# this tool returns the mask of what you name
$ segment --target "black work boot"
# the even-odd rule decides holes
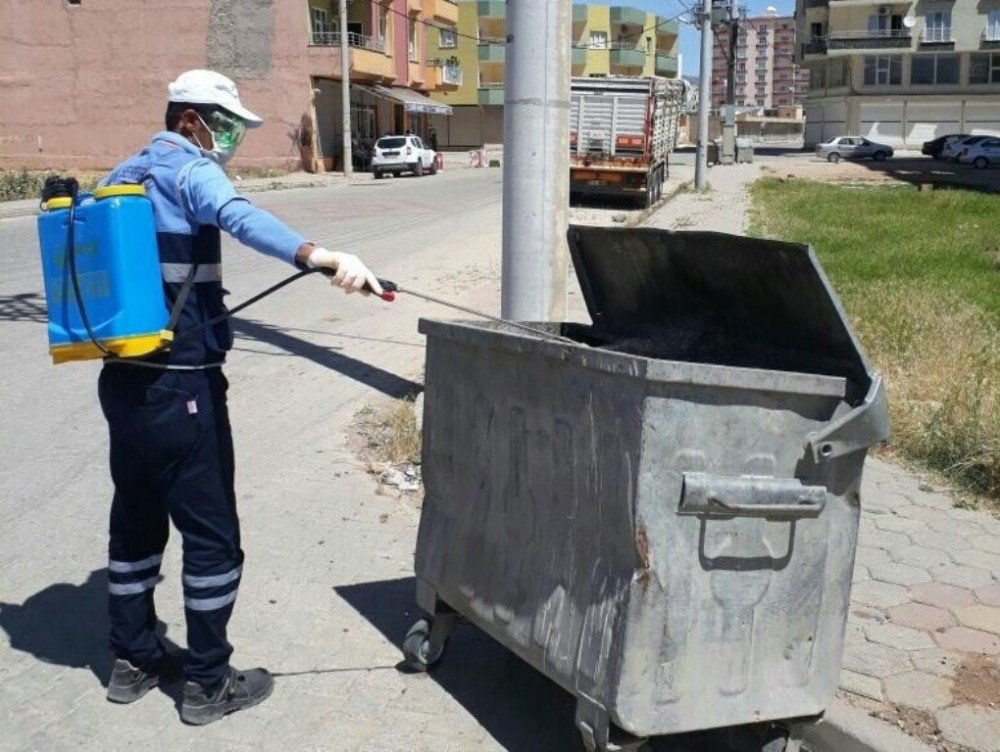
[[[185,682],[180,716],[183,722],[193,725],[204,725],[220,719],[226,714],[254,706],[269,697],[273,689],[274,681],[269,672],[262,668],[239,671],[230,667],[228,675],[219,688],[210,693],[194,682]]]
[[[167,681],[178,678],[180,674],[180,664],[176,657],[169,654],[155,664],[145,667],[138,667],[124,659],[117,659],[114,664],[107,690],[107,699],[112,702],[126,704],[137,701],[159,684],[161,678]]]

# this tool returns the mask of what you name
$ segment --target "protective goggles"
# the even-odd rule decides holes
[[[224,149],[234,149],[240,145],[246,133],[246,122],[233,114],[217,109],[203,118],[206,126],[213,134],[217,147]]]

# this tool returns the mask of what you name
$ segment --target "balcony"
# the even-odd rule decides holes
[[[504,82],[481,82],[478,89],[478,104],[483,105],[504,105]]]
[[[506,12],[506,3],[501,0],[479,0],[477,3],[477,16],[480,18],[505,18]]]
[[[951,31],[951,27],[925,27],[920,38],[920,44],[936,47],[953,47],[955,42]]]
[[[679,23],[677,19],[668,19],[667,17],[657,16],[655,21],[656,23],[656,34],[659,36],[673,36],[675,37],[679,35]]]
[[[984,50],[1000,50],[1000,23],[997,24],[987,25],[982,37],[980,48]]]
[[[482,62],[505,62],[505,42],[498,40],[481,40],[478,47],[478,60]]]
[[[874,49],[908,49],[911,45],[911,30],[904,28],[899,29],[859,30],[837,31],[831,31],[827,38],[827,50]]]
[[[458,8],[455,0],[422,0],[425,14],[431,16],[434,20],[450,26],[456,26],[458,22]]]
[[[814,38],[809,41],[801,43],[801,53],[803,57],[811,55],[824,55],[827,51],[827,42],[825,38]]]
[[[666,54],[657,52],[655,58],[655,74],[658,75],[670,77],[676,76],[677,72],[677,57]]]
[[[346,36],[349,48],[351,76],[361,79],[376,80],[392,80],[395,76],[392,58],[385,53],[386,46],[383,40],[361,34],[351,32]],[[340,75],[340,46],[341,40],[339,32],[321,31],[311,31],[308,40],[309,48],[309,57],[316,60],[317,66],[311,71],[316,75]]]
[[[636,25],[641,27],[645,26],[646,20],[646,15],[645,11],[626,6],[612,6],[610,9],[610,22],[613,24],[621,24]]]
[[[647,53],[643,44],[631,42],[609,42],[610,56],[610,67],[641,68],[645,67],[646,57]]]

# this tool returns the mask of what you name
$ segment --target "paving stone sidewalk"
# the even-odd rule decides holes
[[[862,496],[862,514],[841,680],[842,697],[945,752],[997,752],[1000,748],[1000,521],[985,512],[956,508],[952,497],[895,465],[870,457],[865,468]],[[661,228],[746,232],[749,184],[760,174],[762,163],[710,169],[711,193],[683,193],[647,222]]]

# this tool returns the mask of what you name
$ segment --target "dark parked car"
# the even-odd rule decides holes
[[[930,156],[936,159],[941,159],[943,151],[948,144],[969,138],[969,134],[951,134],[938,137],[932,140],[924,142],[921,151],[922,154]]]

